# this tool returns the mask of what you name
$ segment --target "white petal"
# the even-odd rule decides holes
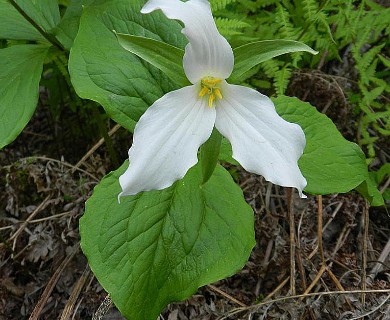
[[[142,191],[163,189],[170,186],[177,180],[181,179],[191,167],[197,163],[197,153],[199,146],[210,137],[214,125],[216,112],[214,108],[208,108],[206,99],[198,99],[199,85],[193,85],[168,93],[158,100],[143,114],[136,126],[132,146],[129,151],[130,164],[127,170],[119,179],[123,192],[118,196],[133,195]]]
[[[262,175],[267,180],[281,186],[297,188],[302,198],[302,191],[306,185],[306,181],[299,168],[297,162],[303,152],[305,145],[305,136],[300,126],[286,121],[278,115],[272,102],[269,98],[252,89],[241,86],[230,85],[225,82],[221,88],[223,99],[216,101],[217,116],[216,121],[216,128],[232,143],[233,156],[247,171]]]
[[[168,18],[182,21],[186,27],[181,32],[188,38],[189,42],[186,47],[183,62],[185,72],[188,78],[193,83],[197,83],[201,78],[209,76],[224,79],[228,78],[232,71],[234,63],[234,58],[232,49],[227,41],[217,30],[211,11],[209,2],[206,0],[191,0],[184,2],[177,0],[149,0],[144,6],[141,11],[143,13],[149,13],[160,8]]]

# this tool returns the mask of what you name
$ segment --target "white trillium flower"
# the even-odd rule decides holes
[[[233,51],[226,39],[217,31],[208,0],[191,0],[184,2],[177,0],[149,0],[140,11],[145,14],[160,9],[170,19],[181,20],[184,25],[182,32],[188,39],[183,60],[184,71],[192,85],[168,93],[153,103],[141,117],[135,128],[132,146],[129,151],[129,168],[119,179],[122,190],[119,196],[134,195],[142,191],[159,190],[169,187],[176,181],[184,177],[187,171],[198,162],[197,153],[200,146],[209,139],[214,127],[229,140],[232,146],[233,156],[247,171],[261,175],[267,180],[277,185],[297,188],[301,197],[305,197],[302,192],[307,183],[297,164],[305,146],[305,136],[300,126],[286,121],[277,114],[273,103],[268,97],[250,88],[229,84],[225,81],[231,74],[234,64]]]

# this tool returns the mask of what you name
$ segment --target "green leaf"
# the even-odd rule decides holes
[[[163,42],[148,38],[124,34],[116,33],[116,35],[121,46],[128,51],[136,55],[162,71],[173,81],[180,86],[183,87],[191,84],[185,75],[182,62],[184,54],[184,50],[178,48]]]
[[[168,303],[185,299],[195,292],[197,288],[233,274],[245,264],[254,245],[254,219],[252,209],[245,201],[241,190],[233,181],[228,172],[218,165],[213,175],[207,183],[201,186],[202,174],[200,165],[193,167],[184,178],[169,188],[159,191],[152,191],[122,198],[119,205],[117,198],[120,188],[118,178],[129,165],[126,161],[122,167],[106,176],[96,188],[93,195],[86,203],[86,211],[80,222],[81,246],[97,279],[110,294],[115,304],[126,318],[134,320],[156,319],[160,312]]]
[[[11,5],[8,0],[0,0],[0,39],[19,40],[30,40],[45,41],[45,38]]]
[[[148,107],[165,93],[179,87],[172,82],[159,70],[122,48],[112,30],[122,33],[143,36],[167,43],[180,48],[185,47],[186,41],[181,32],[181,25],[176,21],[166,19],[161,12],[144,15],[139,12],[144,4],[144,0],[112,0],[110,1],[97,1],[93,4],[84,8],[80,23],[80,27],[70,54],[69,67],[72,82],[78,95],[83,98],[95,101],[102,105],[109,116],[129,130],[133,130],[135,123]]]
[[[378,190],[378,186],[370,175],[368,178],[355,188],[363,197],[369,201],[372,206],[380,206],[384,205],[384,199],[382,195]]]
[[[355,188],[368,178],[368,171],[364,154],[357,144],[348,141],[341,135],[331,120],[308,103],[298,100],[300,99],[284,96],[273,99],[277,112],[287,121],[299,124],[304,131],[306,138],[306,147],[303,155],[299,161],[299,165],[303,174],[307,180],[308,184],[304,191],[314,194],[345,193]]]
[[[240,81],[243,75],[249,70],[260,63],[286,53],[297,52],[308,52],[312,54],[317,54],[318,52],[301,42],[290,40],[264,40],[260,41],[254,42],[238,47],[233,50],[235,59],[235,64],[233,72],[228,81],[233,82]]]
[[[30,119],[37,105],[39,90],[39,83],[43,67],[43,63],[49,47],[45,46],[25,44],[27,45],[16,45],[8,48],[0,49],[0,148],[1,148],[13,141],[26,125]]]
[[[355,189],[364,196],[368,200],[369,200],[372,206],[379,206],[384,205],[384,199],[386,199],[386,190],[382,194],[378,190],[378,186],[382,184],[387,177],[390,176],[390,163],[385,163],[377,172],[369,172],[369,178]]]
[[[10,1],[14,1],[25,13],[29,17],[46,32],[50,32],[60,21],[60,14],[59,10],[58,1],[54,0],[36,0],[32,1],[20,0],[7,0]]]
[[[218,159],[225,162],[235,165],[239,165],[239,164],[232,156],[232,148],[230,143],[227,139],[223,137],[221,143],[220,151]]]
[[[385,163],[385,164],[381,166],[379,170],[376,172],[375,173],[375,179],[378,184],[382,183],[386,177],[390,176],[390,163]]]
[[[222,136],[218,131],[214,128],[210,137],[200,148],[200,160],[202,168],[203,177],[202,184],[206,183],[210,179],[217,164],[220,151]]]
[[[68,50],[72,47],[73,43],[78,31],[80,22],[80,18],[82,13],[82,0],[71,0],[71,1],[66,10],[60,22],[57,26],[53,31],[53,33],[64,47]]]

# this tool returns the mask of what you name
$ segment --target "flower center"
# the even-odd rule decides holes
[[[199,93],[199,97],[204,97],[202,96],[208,95],[208,106],[211,108],[216,97],[222,100],[222,96],[220,88],[217,86],[221,83],[222,79],[210,77],[206,77],[201,80],[201,89]]]

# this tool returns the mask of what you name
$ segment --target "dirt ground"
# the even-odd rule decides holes
[[[300,199],[288,190],[271,185],[258,176],[249,174],[239,168],[236,172],[238,181],[244,191],[247,202],[253,207],[256,218],[256,232],[257,244],[244,268],[234,276],[202,288],[188,300],[169,305],[159,318],[168,320],[204,319],[390,319],[390,224],[389,207],[369,208],[364,199],[356,192],[319,197],[309,196],[307,200]],[[93,188],[106,173],[115,168],[104,144],[99,145],[100,135],[92,123],[87,127],[80,121],[81,111],[71,112],[64,111],[58,119],[54,119],[44,102],[46,93],[42,92],[41,102],[31,122],[17,140],[0,152],[0,320],[41,319],[123,319],[92,274],[79,247],[78,219],[82,216],[85,202],[92,193]],[[343,93],[343,83],[326,84],[327,76],[320,72],[302,71],[295,74],[288,93],[310,102],[332,119],[346,138],[353,140],[356,136],[354,117]],[[132,138],[124,130],[105,120],[111,134],[119,162],[125,160]],[[389,142],[378,140],[378,165],[389,160]],[[317,233],[319,214],[324,218],[322,232]],[[325,81],[309,81],[314,77],[321,77]],[[291,239],[295,239],[296,246],[291,246]],[[318,233],[323,240],[319,244]]]

